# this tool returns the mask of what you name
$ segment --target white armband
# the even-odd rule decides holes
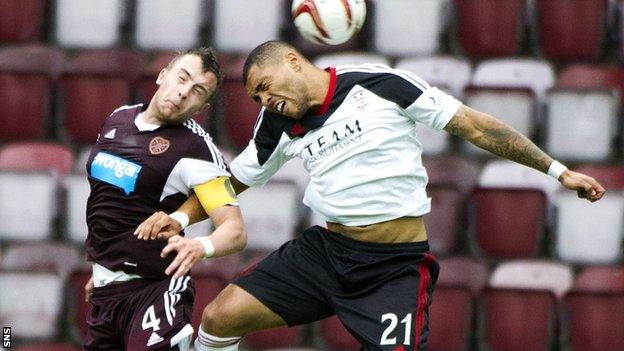
[[[567,167],[555,160],[554,160],[549,167],[547,174],[558,180],[562,173],[567,170]]]
[[[193,240],[197,240],[201,243],[204,248],[204,254],[203,258],[209,258],[213,256],[215,251],[215,250],[214,246],[209,238],[204,236],[205,237],[197,237]]]
[[[187,214],[177,211],[170,214],[169,213],[169,217],[179,222],[181,226],[181,229],[185,229],[188,225],[190,220]]]

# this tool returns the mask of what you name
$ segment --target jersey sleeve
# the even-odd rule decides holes
[[[434,87],[432,87],[423,80],[415,75],[409,72],[401,70],[391,69],[386,73],[379,76],[373,89],[382,97],[398,104],[405,112],[406,116],[415,122],[422,123],[437,130],[442,130],[463,104],[451,96]]]
[[[232,174],[237,180],[246,185],[251,187],[262,186],[293,156],[288,156],[283,152],[284,144],[290,139],[284,134],[279,120],[272,113],[268,112],[263,108],[259,116],[255,129],[253,138],[245,149],[231,162],[230,167]]]

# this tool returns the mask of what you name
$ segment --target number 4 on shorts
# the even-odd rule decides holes
[[[151,305],[146,311],[143,317],[142,324],[143,331],[149,328],[153,328],[153,331],[158,331],[159,329],[160,319],[156,317],[155,310],[153,305]]]

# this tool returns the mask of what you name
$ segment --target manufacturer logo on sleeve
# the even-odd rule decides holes
[[[149,150],[151,154],[156,155],[161,154],[167,151],[170,146],[170,142],[166,139],[159,136],[157,136],[152,139],[149,144]]]
[[[139,173],[142,167],[132,162],[126,160],[117,156],[102,152],[99,152],[95,157],[91,165],[91,176],[96,179],[121,188],[128,195],[134,191]]]

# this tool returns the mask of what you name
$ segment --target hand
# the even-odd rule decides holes
[[[85,283],[84,289],[85,293],[84,298],[85,298],[85,302],[89,302],[89,299],[94,289],[94,283],[93,278],[92,276],[86,284]]]
[[[174,278],[178,278],[188,273],[193,265],[204,256],[204,248],[200,241],[186,238],[177,235],[168,239],[168,245],[161,251],[161,257],[164,258],[173,251],[177,251],[177,255],[169,266],[165,269],[165,274],[169,275],[175,271]]]
[[[603,196],[606,190],[593,178],[584,174],[568,170],[565,170],[560,177],[560,181],[563,186],[571,190],[576,190],[579,198],[584,198],[592,202],[600,200]]]
[[[181,224],[177,221],[171,218],[164,212],[160,211],[153,214],[138,226],[134,233],[138,239],[148,240],[151,239],[160,239],[167,240],[172,237],[179,234],[182,230]]]

